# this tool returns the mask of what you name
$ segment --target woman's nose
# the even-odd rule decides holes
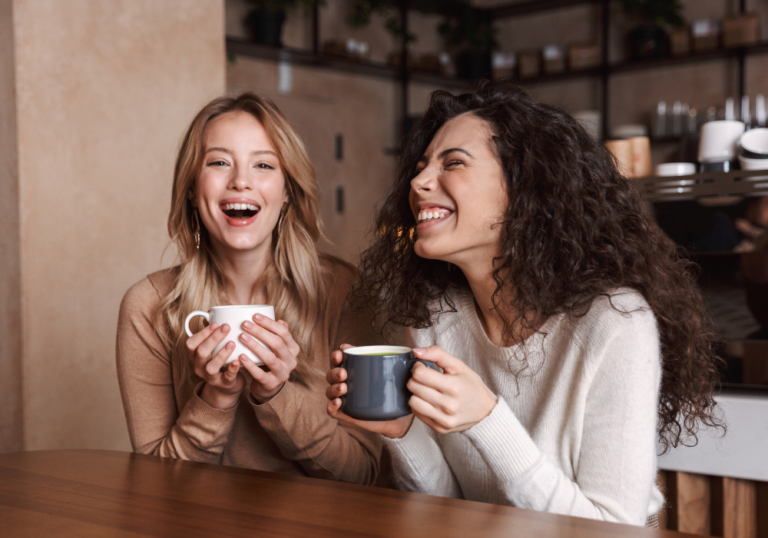
[[[247,168],[239,166],[233,170],[229,185],[231,189],[239,191],[244,190],[251,190],[251,180],[247,174]]]
[[[428,192],[434,190],[436,179],[436,174],[428,167],[417,174],[411,181],[411,186],[414,191]]]

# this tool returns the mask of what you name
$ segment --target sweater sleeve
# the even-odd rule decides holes
[[[411,427],[404,437],[397,439],[384,438],[387,447],[391,455],[394,475],[399,489],[439,496],[457,498],[463,497],[460,487],[437,441],[437,434],[418,418],[414,418]]]
[[[510,503],[519,507],[581,517],[640,525],[645,523],[656,476],[656,437],[657,403],[660,374],[659,339],[654,316],[650,311],[637,311],[607,329],[613,332],[599,356],[588,358],[589,368],[594,368],[585,406],[583,433],[578,461],[574,463],[575,479],[571,480],[559,467],[541,452],[504,400],[500,398],[492,413],[465,433],[497,478]]]
[[[378,474],[382,447],[379,436],[329,416],[326,411],[327,405],[325,375],[330,365],[330,357],[324,352],[322,357],[312,357],[313,364],[318,371],[316,378],[304,383],[293,381],[286,383],[279,393],[268,402],[260,405],[249,397],[252,408],[260,424],[275,442],[284,457],[300,464],[310,476],[368,485],[373,484]],[[327,353],[345,343],[360,345],[379,343],[380,339],[370,327],[370,313],[353,311],[346,300],[351,288],[355,274],[352,268],[339,262],[335,268],[334,283],[329,293],[329,300],[324,312],[327,317],[328,334],[323,336]]]
[[[177,407],[172,372],[171,359],[156,330],[152,317],[160,296],[148,278],[128,289],[121,304],[118,322],[117,341],[117,373],[130,437],[134,452],[218,464],[235,419],[236,407],[228,410],[218,410],[207,405],[199,396],[199,384],[180,413]]]

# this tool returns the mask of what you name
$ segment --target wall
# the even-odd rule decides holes
[[[2,0],[4,15],[12,4],[15,77],[16,143],[18,158],[18,225],[20,236],[23,427],[23,448],[27,450],[76,447],[130,449],[116,377],[114,345],[118,308],[123,293],[132,284],[173,259],[172,250],[163,257],[168,241],[165,223],[169,206],[174,156],[184,130],[200,106],[225,90],[224,14],[223,1],[85,0]],[[1,108],[14,108],[13,97],[3,88]],[[8,51],[3,47],[2,67],[7,65]],[[18,441],[2,448],[18,449]]]
[[[0,231],[0,316],[0,452],[17,451],[23,449],[23,436],[21,357],[20,243],[19,218],[19,196],[16,131],[15,80],[13,31],[13,8],[11,0],[0,0]]]

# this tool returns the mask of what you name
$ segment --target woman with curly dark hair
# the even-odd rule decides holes
[[[396,181],[378,214],[374,242],[362,256],[358,298],[375,304],[387,327],[408,327],[416,357],[436,362],[442,373],[417,364],[410,382],[412,415],[390,422],[360,422],[339,411],[347,373],[339,367],[328,372],[328,414],[382,434],[391,452],[396,480],[403,489],[639,525],[658,514],[664,499],[655,484],[657,440],[664,448],[695,440],[699,425],[718,426],[713,390],[717,381],[719,360],[713,349],[715,335],[687,261],[678,257],[675,246],[648,222],[640,193],[619,173],[609,152],[561,108],[535,103],[516,85],[489,82],[473,93],[456,96],[441,91],[433,93],[428,111],[409,135]],[[332,362],[340,365],[341,353],[336,351]]]

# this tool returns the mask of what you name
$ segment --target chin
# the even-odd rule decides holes
[[[414,252],[420,257],[426,259],[440,260],[443,259],[439,250],[434,248],[429,248],[429,246],[421,243],[418,239],[414,247]]]

